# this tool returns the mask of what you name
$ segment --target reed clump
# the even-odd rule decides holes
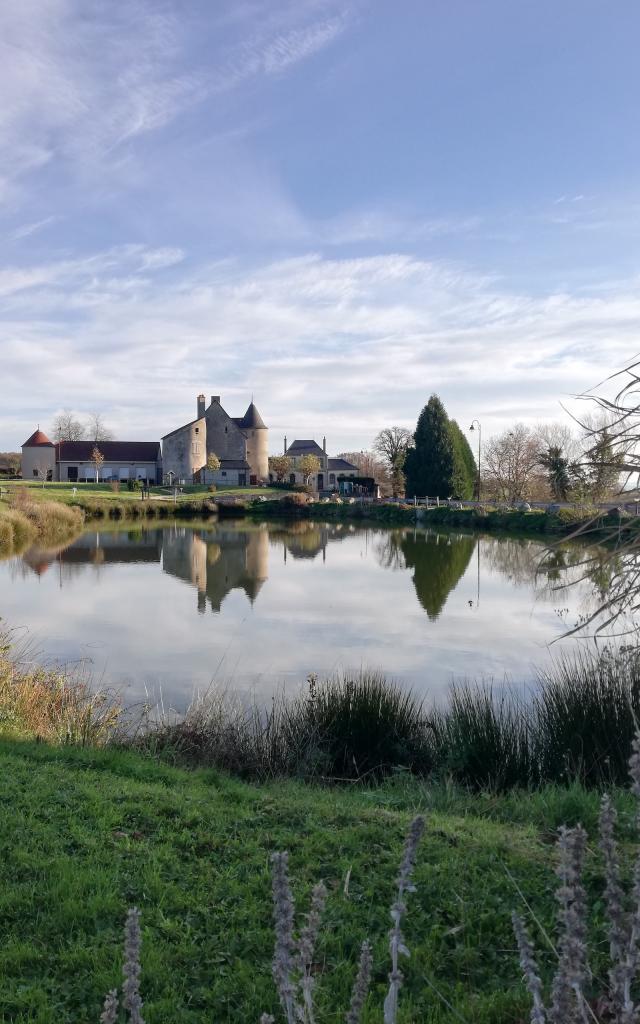
[[[355,676],[345,675],[319,683],[315,677],[309,677],[307,692],[290,700],[279,693],[266,708],[254,702],[246,704],[217,689],[195,699],[180,720],[160,722],[139,736],[137,742],[150,751],[192,765],[215,765],[243,778],[262,780],[284,776],[349,781],[376,780],[400,768],[425,775],[433,768],[428,722],[420,699],[394,685],[378,673],[363,672]]]
[[[68,743],[79,746],[101,746],[113,740],[116,736],[122,713],[121,707],[115,695],[103,689],[93,690],[89,681],[74,675],[66,669],[40,666],[31,660],[27,650],[18,653],[12,639],[6,634],[0,634],[0,733],[17,738],[34,738],[54,744]]]
[[[37,541],[53,544],[70,540],[78,534],[83,527],[84,517],[81,511],[55,501],[34,501],[24,489],[18,489],[12,496],[9,506],[0,508],[0,555],[6,556],[20,551],[30,543]]]

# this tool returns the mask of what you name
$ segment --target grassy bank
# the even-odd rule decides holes
[[[598,798],[576,787],[545,790],[533,797],[470,797],[453,789],[397,780],[374,790],[328,790],[292,783],[252,787],[209,771],[186,772],[123,751],[64,748],[0,741],[1,818],[0,897],[0,1000],[4,1019],[12,1024],[97,1022],[105,992],[119,984],[121,968],[121,929],[127,907],[136,904],[143,913],[142,992],[147,1024],[198,1024],[202,1021],[257,1021],[264,1010],[279,1015],[271,977],[272,933],[269,856],[275,849],[289,849],[295,898],[306,903],[311,885],[322,876],[330,893],[316,959],[319,1020],[339,1020],[330,1009],[347,1006],[361,939],[368,934],[373,942],[373,987],[364,1024],[378,1024],[388,968],[388,914],[403,836],[415,811],[428,815],[403,932],[413,956],[402,965],[405,976],[399,1022],[514,1024],[526,1018],[528,1002],[520,977],[510,919],[512,906],[523,911],[522,890],[542,927],[551,931],[555,883],[549,845],[553,830],[563,821],[595,827]],[[600,868],[595,847],[588,854],[587,886],[600,891]],[[599,948],[593,967],[601,974],[602,906],[592,920]],[[631,806],[626,795],[617,796],[629,838]],[[537,932],[545,976],[552,959]]]
[[[0,557],[18,552],[31,543],[37,542],[54,545],[74,538],[82,528],[84,517],[81,510],[62,505],[54,501],[33,501],[27,495],[13,503],[0,503]]]
[[[438,781],[448,780],[477,791],[537,790],[549,784],[579,783],[594,788],[624,784],[636,721],[640,721],[640,660],[633,654],[561,658],[527,690],[468,683],[453,686],[443,703],[426,702],[380,675],[371,672],[319,681],[311,678],[295,698],[277,694],[267,705],[246,703],[217,688],[195,699],[182,716],[131,711],[125,716],[112,694],[63,669],[40,667],[27,655],[0,638],[0,733],[58,743],[126,745],[171,764],[221,769],[250,782],[289,778],[322,782],[371,784],[397,773]]]

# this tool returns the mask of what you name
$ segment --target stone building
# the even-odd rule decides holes
[[[321,447],[315,440],[295,440],[288,446],[286,436],[284,442],[284,454],[291,460],[292,466],[288,482],[293,485],[307,483],[299,467],[302,457],[310,455],[317,457],[319,464],[319,471],[311,476],[309,483],[312,488],[317,491],[340,491],[344,493],[350,493],[349,480],[360,476],[359,468],[344,459],[335,457],[328,457],[327,452],[326,436]]]
[[[159,442],[102,441],[97,443],[93,441],[63,441],[55,444],[38,428],[22,446],[22,475],[24,480],[38,479],[43,481],[86,482],[96,482],[96,467],[91,458],[94,448],[98,448],[104,459],[98,470],[100,481],[110,481],[126,482],[132,479],[142,480],[150,484],[157,484],[162,478],[161,448]]]
[[[232,417],[221,407],[220,396],[212,396],[208,406],[202,393],[197,398],[197,415],[195,419],[162,437],[162,459],[165,479],[182,481],[186,483],[201,482],[241,486],[268,480],[268,430],[252,400],[243,417]],[[220,461],[220,469],[214,472],[206,469],[207,459],[213,453]]]

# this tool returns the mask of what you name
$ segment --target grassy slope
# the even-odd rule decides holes
[[[101,499],[134,501],[141,502],[141,496],[139,491],[130,491],[124,486],[115,492],[107,483],[81,483],[76,485],[56,482],[42,484],[37,481],[13,481],[4,489],[19,488],[28,488],[31,497],[37,500],[54,500],[64,502],[72,502],[77,499],[97,497]],[[264,495],[268,496],[281,495],[283,491],[272,488],[218,486],[215,494],[226,495],[251,496]],[[196,497],[211,497],[207,486],[189,485],[183,488],[183,492],[178,495],[178,501],[192,499]],[[151,487],[151,497],[173,498],[171,489],[165,487]],[[74,486],[77,491],[75,499],[73,493]]]
[[[143,911],[143,990],[148,1024],[257,1021],[262,1010],[277,1011],[270,977],[271,931],[269,853],[288,847],[298,899],[322,876],[329,884],[328,931],[322,941],[321,1020],[337,1022],[336,1005],[346,1006],[360,939],[367,933],[375,938],[375,984],[378,997],[385,985],[388,911],[405,828],[416,808],[427,810],[428,822],[405,930],[413,958],[406,963],[401,1020],[444,1024],[457,1019],[423,982],[424,974],[434,980],[464,1020],[478,1024],[507,1024],[522,1019],[525,1005],[508,917],[519,899],[504,869],[509,869],[544,922],[550,922],[553,878],[549,855],[549,828],[579,817],[592,828],[598,798],[573,790],[523,798],[466,798],[401,782],[375,791],[318,790],[291,783],[256,789],[206,771],[189,773],[118,751],[89,751],[1,741],[0,746],[0,929],[0,1002],[4,1020],[13,1024],[97,1021],[103,992],[119,983],[121,926],[127,907],[136,903]],[[376,998],[364,1020],[380,1021],[380,998]],[[348,898],[343,891],[344,878],[351,869]]]

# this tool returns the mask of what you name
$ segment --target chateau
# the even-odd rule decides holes
[[[232,417],[221,407],[220,396],[212,396],[208,408],[204,394],[197,396],[197,414],[195,419],[162,437],[162,466],[164,477],[189,482],[204,482],[207,457],[213,453],[221,463],[217,471],[206,471],[206,482],[242,486],[268,480],[268,430],[252,400],[243,417]]]
[[[162,436],[161,442],[102,441],[97,444],[104,461],[97,467],[91,458],[96,443],[89,441],[63,441],[55,444],[38,428],[22,446],[22,473],[24,478],[73,482],[96,481],[96,469],[100,480],[124,482],[137,479],[149,483],[200,483],[236,486],[246,486],[272,482],[275,476],[269,471],[269,431],[252,399],[243,417],[231,417],[222,406],[220,396],[212,395],[208,407],[203,393],[196,398],[196,418]],[[314,490],[350,493],[361,478],[357,467],[343,459],[328,457],[325,437],[321,446],[314,440],[295,440],[289,445],[284,438],[284,453],[290,461],[287,483],[294,485],[308,482]],[[316,458],[318,469],[309,479],[303,472],[302,459],[310,454]],[[207,460],[213,454],[221,464],[217,470],[207,469]]]

